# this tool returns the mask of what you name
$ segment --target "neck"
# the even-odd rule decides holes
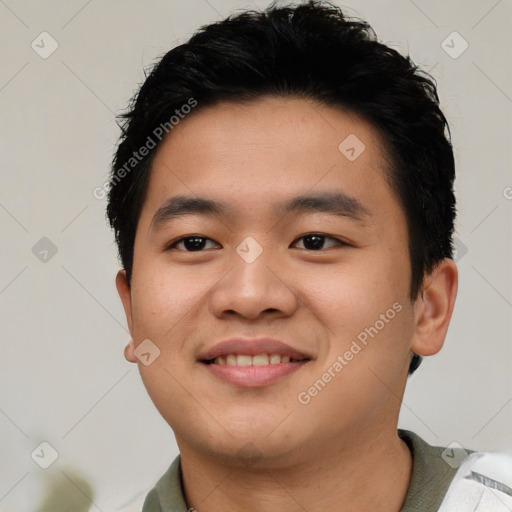
[[[179,440],[185,497],[188,507],[195,508],[199,512],[222,512],[240,510],[247,510],[271,512],[303,512],[307,510],[320,510],[324,512],[365,511],[398,512],[406,497],[412,470],[412,457],[407,445],[399,438],[396,430],[353,435],[333,449],[332,443],[326,443],[326,451],[316,450],[312,453],[304,451],[299,461],[284,467],[252,468],[245,465],[227,465],[213,457],[208,457],[198,453]]]

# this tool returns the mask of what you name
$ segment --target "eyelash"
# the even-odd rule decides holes
[[[165,251],[176,250],[192,253],[195,252],[204,252],[204,249],[196,251],[190,251],[183,249],[175,249],[176,245],[188,239],[197,238],[213,241],[213,240],[207,237],[200,235],[187,235],[189,236],[182,237],[175,241],[170,243],[165,247]],[[326,240],[333,240],[337,246],[349,246],[349,244],[337,238],[321,233],[314,232],[303,235],[295,240],[292,245],[296,243],[300,240],[310,236],[316,236],[324,238]],[[313,250],[311,249],[308,251],[317,252],[325,251],[327,249],[323,249]],[[305,251],[309,249],[304,248]]]

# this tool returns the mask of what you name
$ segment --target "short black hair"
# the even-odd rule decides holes
[[[410,300],[416,299],[425,276],[445,257],[452,258],[452,239],[456,209],[453,185],[455,177],[454,160],[448,123],[439,106],[439,100],[434,79],[415,65],[410,58],[379,42],[374,31],[366,21],[346,16],[340,8],[328,2],[311,0],[304,4],[279,6],[274,3],[263,11],[245,11],[200,28],[187,42],[172,49],[156,63],[131,101],[128,112],[120,116],[121,137],[113,160],[109,188],[107,213],[110,224],[114,230],[120,258],[130,283],[132,273],[135,233],[148,186],[152,160],[164,135],[171,132],[175,120],[194,106],[195,111],[224,101],[241,103],[268,97],[298,97],[357,114],[378,130],[384,142],[391,165],[386,177],[406,215],[408,224],[408,244],[411,266]],[[422,360],[415,354],[408,369],[411,374]]]

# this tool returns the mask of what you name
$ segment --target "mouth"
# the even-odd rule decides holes
[[[198,356],[198,360],[215,379],[240,387],[261,387],[269,385],[297,371],[313,359],[312,354],[307,354],[279,340],[268,338],[244,338],[238,337],[220,342]]]
[[[255,366],[259,367],[263,366],[305,362],[311,360],[308,358],[293,358],[288,355],[283,355],[275,353],[264,353],[255,355],[230,353],[232,354],[221,355],[212,359],[200,361],[206,364],[213,364],[222,366],[241,367]]]
[[[237,363],[239,359],[242,364],[231,364],[227,362],[223,364],[210,361],[204,361],[204,367],[214,378],[241,388],[255,388],[268,386],[277,382],[283,378],[292,374],[304,367],[310,361],[309,359],[299,360],[288,360],[287,355],[278,362],[262,364],[248,364],[248,358],[254,359],[255,356],[237,355]],[[228,361],[235,362],[230,358],[231,354],[228,357]]]
[[[268,386],[295,372],[313,359],[289,347],[282,345],[273,345],[273,348],[267,351],[259,343],[247,345],[234,353],[232,345],[220,344],[208,353],[208,357],[199,360],[205,368],[215,379],[243,388],[254,388]],[[223,346],[229,349],[225,352],[220,351]]]

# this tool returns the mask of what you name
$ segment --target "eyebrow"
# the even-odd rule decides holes
[[[362,220],[371,215],[358,199],[341,192],[326,192],[314,194],[302,195],[289,199],[283,203],[279,203],[273,206],[272,211],[276,216],[283,216],[289,213],[326,213],[358,220]],[[167,199],[155,213],[150,224],[150,229],[158,230],[170,220],[187,215],[193,215],[233,217],[235,212],[231,206],[225,203],[206,198],[178,195]]]

